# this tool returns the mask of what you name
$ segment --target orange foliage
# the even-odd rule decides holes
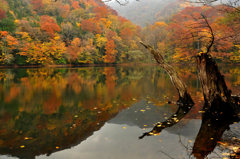
[[[47,15],[43,15],[42,17],[41,15],[40,22],[40,26],[41,30],[43,30],[47,32],[50,37],[54,37],[55,32],[59,32],[60,30],[60,28],[53,18]]]
[[[79,3],[78,1],[74,1],[72,2],[72,6],[75,10],[76,9],[80,8]]]
[[[0,31],[0,38],[4,37],[8,35],[8,32],[6,31]]]
[[[44,6],[42,2],[42,0],[31,0],[31,4],[33,5],[33,9],[37,11],[38,11],[42,10]]]
[[[80,54],[81,50],[80,46],[81,42],[79,38],[76,38],[71,42],[71,46],[68,47],[67,52],[70,56],[70,59],[73,60],[73,61],[77,59],[79,54]]]
[[[110,30],[106,33],[106,38],[110,40],[111,38],[112,40],[114,36],[115,37],[117,35],[116,32],[114,32]]]
[[[94,8],[94,13],[95,13],[97,18],[103,18],[107,17],[108,13],[108,11],[106,7],[105,6],[102,6]]]
[[[127,40],[131,40],[131,39],[133,35],[133,33],[131,29],[127,28],[124,29],[123,28],[120,32],[120,35],[122,39]]]
[[[70,9],[70,8],[69,4],[67,4],[60,7],[60,15],[65,18],[69,15]]]
[[[109,63],[114,63],[115,61],[115,55],[116,57],[115,53],[117,52],[115,49],[116,45],[115,47],[115,44],[113,40],[108,40],[105,47],[106,53],[106,55],[104,57],[104,62]]]
[[[0,8],[0,20],[6,17],[6,12]]]
[[[99,27],[99,23],[98,25],[93,19],[85,19],[87,20],[83,20],[81,23],[81,26],[82,30],[92,32],[99,34],[101,33],[101,28]]]
[[[14,45],[18,45],[18,43],[17,39],[10,35],[7,35],[6,38],[7,42],[10,47],[10,48],[14,46]]]

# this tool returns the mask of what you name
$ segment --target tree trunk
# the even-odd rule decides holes
[[[214,61],[209,53],[203,53],[195,57],[197,66],[199,78],[202,86],[204,99],[205,101],[203,109],[205,113],[203,113],[202,118],[202,122],[201,127],[195,141],[192,152],[194,156],[198,159],[203,159],[211,152],[212,152],[225,131],[229,129],[229,125],[240,120],[238,115],[239,111],[239,98],[237,97],[231,96],[231,90],[228,89],[223,76],[220,72],[215,61]]]
[[[228,112],[237,115],[237,112],[239,112],[239,108],[238,97],[233,97],[231,94],[231,90],[228,89],[224,79],[224,77],[220,72],[216,63],[212,58],[210,54],[206,53],[199,54],[201,55],[196,56],[196,62],[197,66],[198,74],[203,91],[204,101],[205,101],[204,105],[204,109],[212,109],[212,105],[216,110],[218,106],[221,110],[221,107],[226,107],[229,109],[222,109]]]
[[[149,45],[147,45],[142,42],[140,42],[144,47],[150,51],[150,52],[154,57],[156,61],[160,66],[161,67],[167,72],[170,77],[173,84],[177,90],[179,95],[179,99],[178,102],[180,102],[184,104],[188,104],[193,105],[194,103],[190,95],[187,90],[187,87],[183,81],[178,75],[178,74],[174,68],[171,65],[167,64],[162,56],[159,52]]]

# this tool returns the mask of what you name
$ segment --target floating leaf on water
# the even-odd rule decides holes
[[[126,127],[124,126],[121,128],[126,129]]]
[[[31,137],[25,137],[24,140],[26,140],[33,139]]]
[[[232,148],[234,152],[237,152],[239,148],[240,147],[234,147]]]
[[[229,153],[222,153],[223,156],[229,156],[231,154]]]
[[[77,115],[73,116],[76,118],[79,116]]]
[[[210,140],[213,140],[215,138],[210,138]]]
[[[189,143],[192,143],[192,140],[188,140]]]
[[[144,125],[145,128],[147,125]]]
[[[142,112],[145,112],[145,110],[143,109],[139,110]]]
[[[205,111],[199,111],[199,113],[205,113]]]
[[[136,101],[136,98],[132,98],[133,101]]]
[[[58,149],[61,147],[57,146],[54,148]]]
[[[21,145],[20,148],[24,148],[25,146],[26,145]]]

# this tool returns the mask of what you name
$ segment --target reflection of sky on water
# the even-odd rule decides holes
[[[167,131],[163,131],[160,136],[150,137],[139,141],[138,136],[144,131],[136,126],[132,126],[106,123],[99,131],[95,132],[93,136],[90,137],[79,145],[71,149],[64,150],[53,154],[48,158],[55,159],[63,159],[67,158],[72,159],[78,158],[83,159],[94,159],[98,158],[105,159],[120,159],[124,158],[131,159],[143,159],[170,158],[161,152],[167,153],[172,156],[178,156],[178,158],[183,158],[183,156],[179,156],[179,154],[183,154],[185,157],[185,148],[178,142],[179,136],[175,134],[168,133]],[[185,142],[189,140],[188,138],[182,137],[182,140]],[[191,136],[196,136],[196,131],[194,130]],[[47,156],[40,156],[39,159],[45,158]]]
[[[131,159],[154,159],[158,158],[165,159],[169,158],[168,154],[169,155],[174,158],[183,158],[187,156],[187,152],[185,147],[179,141],[179,134],[180,134],[182,142],[187,145],[192,145],[196,135],[197,135],[201,122],[200,120],[183,120],[173,127],[167,129],[162,132],[160,136],[151,137],[140,140],[138,138],[144,131],[148,131],[151,129],[142,130],[142,126],[147,122],[148,124],[152,122],[153,124],[158,121],[164,120],[164,114],[170,114],[175,112],[170,106],[158,107],[148,104],[144,101],[140,101],[128,109],[122,111],[114,118],[105,124],[102,128],[80,144],[76,146],[71,149],[67,149],[59,152],[54,153],[48,158],[53,159],[63,159],[67,158],[72,159],[78,158],[83,159],[94,159],[98,158],[105,159],[120,159],[124,158]],[[147,104],[151,109],[144,112],[138,111],[144,109]],[[45,156],[40,156],[39,159],[47,158]],[[141,115],[145,120],[139,120]],[[148,116],[149,118],[145,117]]]

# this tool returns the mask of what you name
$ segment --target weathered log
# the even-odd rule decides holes
[[[187,90],[187,87],[183,81],[178,75],[178,74],[174,68],[170,65],[166,63],[163,57],[159,52],[149,45],[145,44],[142,42],[140,42],[144,47],[150,51],[150,52],[154,57],[157,63],[167,72],[170,77],[173,84],[177,90],[179,95],[179,100],[177,101],[184,103],[184,104],[188,104],[192,105],[194,103],[190,95]]]

